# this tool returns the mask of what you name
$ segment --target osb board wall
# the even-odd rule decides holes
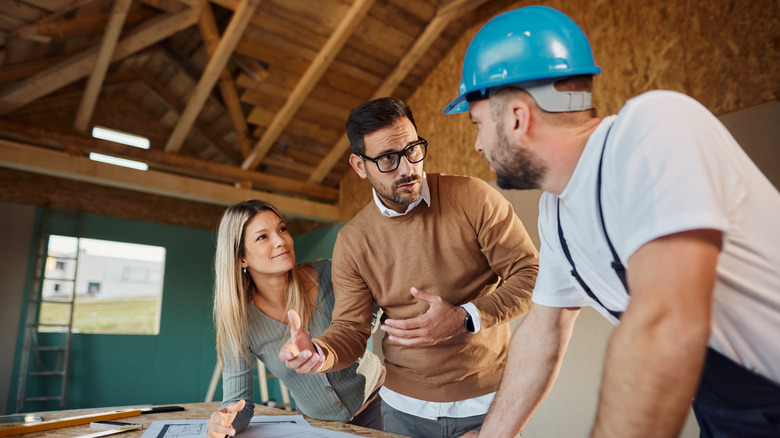
[[[720,116],[780,99],[780,3],[775,0],[758,0],[751,2],[736,0],[653,0],[604,0],[592,2],[579,2],[567,0],[532,2],[560,9],[579,23],[591,42],[596,62],[603,70],[595,80],[594,105],[602,116],[616,113],[628,98],[652,89],[671,89],[687,94],[698,100],[716,115]],[[462,60],[469,42],[487,19],[468,30],[417,91],[407,102],[413,111],[420,135],[429,140],[429,155],[425,162],[425,171],[472,175],[490,181],[496,178],[472,147],[476,133],[466,115],[445,116],[441,113],[444,106],[455,97],[461,77]],[[370,188],[351,171],[342,181],[341,194],[342,218],[347,221],[370,200]],[[507,10],[527,5],[531,2],[507,2]]]

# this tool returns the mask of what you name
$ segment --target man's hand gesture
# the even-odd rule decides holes
[[[429,303],[429,308],[423,315],[403,320],[393,319],[386,319],[381,327],[389,336],[389,340],[403,345],[415,347],[423,347],[432,346],[448,339],[457,334],[466,332],[464,325],[466,310],[459,306],[454,306],[445,301],[440,297],[412,287],[410,291],[415,298]]]

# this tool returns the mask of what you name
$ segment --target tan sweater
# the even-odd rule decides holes
[[[416,300],[410,293],[411,286],[440,296],[453,305],[474,302],[480,313],[483,328],[476,334],[463,333],[431,347],[406,347],[385,338],[382,345],[387,371],[385,386],[394,391],[418,399],[436,402],[452,402],[484,395],[497,390],[505,363],[510,332],[508,321],[528,311],[538,268],[538,253],[512,207],[498,192],[481,180],[469,177],[427,174],[431,195],[431,206],[422,203],[404,216],[392,218],[383,216],[373,201],[340,230],[334,250],[332,274],[336,302],[331,325],[316,341],[326,352],[325,371],[339,370],[351,364],[363,354],[370,331],[373,302],[377,303],[390,319],[405,319],[422,315],[429,304]]]

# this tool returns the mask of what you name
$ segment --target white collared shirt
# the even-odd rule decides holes
[[[436,420],[440,417],[461,418],[486,414],[495,396],[495,392],[478,397],[454,402],[433,402],[412,398],[393,391],[383,386],[380,390],[380,395],[385,402],[396,410],[425,419]],[[431,200],[430,190],[425,173],[423,173],[423,183],[419,199],[408,206],[405,212],[399,213],[385,206],[377,195],[376,190],[372,189],[374,201],[382,214],[387,217],[396,217],[405,215],[425,201],[426,206],[430,206]],[[481,328],[481,321],[478,310],[474,304],[468,303],[462,306],[471,316],[477,333]]]

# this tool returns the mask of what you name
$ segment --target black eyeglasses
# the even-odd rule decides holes
[[[383,173],[388,173],[397,169],[400,163],[401,157],[405,156],[409,163],[417,163],[421,161],[426,157],[428,142],[423,138],[418,136],[418,140],[410,144],[401,151],[384,154],[375,158],[371,158],[364,155],[360,154],[361,158],[375,163],[379,171]]]

